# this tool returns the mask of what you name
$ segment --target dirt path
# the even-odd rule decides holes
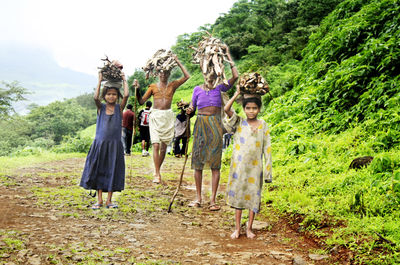
[[[130,158],[127,158],[127,168],[126,189],[113,198],[120,207],[114,210],[104,208],[94,211],[89,208],[96,201],[77,185],[80,180],[84,159],[77,158],[20,168],[0,179],[0,264],[197,264],[331,264],[335,262],[333,257],[322,255],[317,245],[291,229],[284,221],[272,216],[267,220],[258,220],[256,224],[257,239],[247,239],[243,234],[237,241],[229,238],[233,225],[233,211],[225,205],[221,197],[219,203],[224,206],[220,212],[210,212],[205,205],[201,208],[190,208],[186,205],[194,196],[192,172],[187,164],[184,184],[174,204],[172,213],[167,213],[170,198],[176,187],[178,177],[184,160],[167,156],[163,169],[165,181],[165,185],[155,185],[151,182],[152,168],[151,159],[133,156],[132,177],[130,171]],[[205,191],[209,191],[207,180]],[[206,181],[210,175],[205,175]]]

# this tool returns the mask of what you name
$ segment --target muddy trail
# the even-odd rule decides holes
[[[150,157],[133,156],[126,158],[126,186],[123,192],[115,194],[113,201],[119,205],[119,209],[106,209],[92,210],[90,206],[97,201],[89,193],[78,186],[85,158],[75,158],[54,162],[31,165],[14,170],[0,179],[0,264],[192,264],[346,264],[338,256],[326,255],[320,247],[312,240],[292,229],[285,220],[272,215],[263,218],[256,217],[255,227],[256,239],[248,239],[244,234],[244,227],[240,238],[236,240],[229,238],[233,228],[233,210],[224,204],[224,182],[221,183],[218,202],[223,208],[215,213],[207,209],[207,199],[200,209],[186,206],[195,196],[192,172],[189,163],[186,167],[183,185],[172,207],[172,213],[167,213],[170,198],[175,190],[184,159],[167,156],[162,170],[164,181],[163,185],[152,184],[152,161]],[[204,182],[204,198],[208,199],[210,174],[205,171]]]

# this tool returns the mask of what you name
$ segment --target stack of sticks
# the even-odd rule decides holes
[[[268,84],[260,74],[255,72],[256,73],[246,73],[241,76],[239,80],[239,85],[241,93],[244,94],[260,95],[260,96],[264,95],[269,92],[269,86]]]
[[[224,70],[225,67],[224,64],[225,61],[231,64],[234,63],[228,60],[227,53],[228,50],[226,45],[222,43],[220,39],[213,37],[207,32],[208,36],[203,36],[203,40],[200,41],[197,48],[190,46],[194,50],[193,57],[193,63],[200,64],[201,70],[206,79],[215,78],[214,87],[221,83],[228,85]]]
[[[146,66],[142,68],[145,71],[146,75],[146,79],[147,79],[151,76],[157,76],[159,73],[164,72],[170,72],[177,64],[174,57],[173,58],[173,54],[171,51],[167,51],[164,49],[160,49],[154,54],[152,58],[147,61]]]
[[[101,59],[104,63],[103,67],[99,67],[100,71],[102,74],[104,80],[111,81],[118,81],[122,80],[121,71],[123,68],[122,64],[115,60],[112,61],[111,62],[107,56],[105,57],[107,58]]]

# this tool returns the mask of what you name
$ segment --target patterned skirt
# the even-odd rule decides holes
[[[208,116],[199,114],[197,117],[194,127],[193,137],[192,160],[192,169],[199,170],[203,170],[204,168],[219,169],[221,168],[222,144],[222,124],[220,115],[212,115]]]

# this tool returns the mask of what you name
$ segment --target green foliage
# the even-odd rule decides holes
[[[31,126],[30,122],[23,117],[15,115],[7,119],[0,120],[0,156],[8,155],[14,150],[18,148],[26,145],[31,142],[30,131]]]
[[[28,94],[28,90],[19,85],[20,84],[16,81],[9,83],[3,81],[1,82],[0,93],[0,117],[8,116],[10,114],[14,112],[14,108],[12,106],[13,103],[20,101],[26,100],[24,96],[24,95]]]
[[[135,78],[136,79],[137,79],[139,83],[140,88],[139,89],[140,93],[143,95],[146,91],[149,85],[155,82],[157,78],[153,77],[148,77],[150,78],[146,79],[146,75],[144,71],[142,69],[138,68],[137,68],[133,74],[134,75],[129,76],[128,80],[127,80],[130,90],[130,95],[133,96],[134,96],[134,89],[132,85]]]
[[[74,100],[62,101],[64,102],[57,101],[45,106],[36,108],[26,117],[32,125],[30,133],[34,139],[41,137],[53,140],[57,144],[61,142],[64,135],[73,135],[79,130],[86,127],[90,124],[94,123],[93,117],[91,113],[79,105]]]
[[[378,1],[360,1],[350,0],[344,2],[324,20],[319,31],[312,36],[308,45],[303,54],[304,58],[302,65],[303,72],[298,81],[297,91],[301,91],[307,88],[309,100],[300,109],[319,122],[318,128],[336,131],[348,128],[351,124],[370,119],[376,119],[379,111],[390,109],[388,114],[393,113],[394,117],[379,117],[380,120],[390,119],[390,128],[397,128],[399,107],[392,104],[399,99],[399,71],[400,41],[399,16],[400,8],[396,1],[392,0]]]
[[[307,45],[308,37],[315,29],[323,18],[333,10],[341,0],[308,1],[304,0],[285,1],[279,0],[241,0],[236,2],[228,13],[220,16],[212,27],[212,32],[224,40],[229,46],[234,57],[239,58],[248,55],[247,59],[253,58],[255,60],[267,61],[268,65],[275,65],[281,62],[292,59],[301,59],[301,51]]]
[[[79,135],[74,137],[69,136],[65,136],[63,140],[60,145],[54,147],[52,150],[53,151],[57,153],[86,153],[88,152],[93,140],[91,137],[83,137]]]
[[[171,48],[172,52],[176,54],[181,62],[186,67],[189,72],[193,72],[198,71],[199,66],[195,64],[192,63],[193,57],[192,59],[193,50],[189,48],[191,46],[196,48],[199,42],[202,38],[202,36],[206,35],[205,31],[198,31],[200,32],[195,32],[190,34],[186,33],[178,36],[175,44]]]
[[[97,109],[96,105],[93,98],[94,96],[94,92],[92,93],[85,93],[74,98],[79,105],[84,108],[88,110],[92,110],[96,111]],[[94,111],[93,113],[95,113]]]

